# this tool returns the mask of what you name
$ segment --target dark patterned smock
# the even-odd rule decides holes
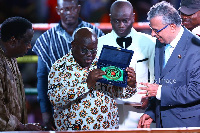
[[[25,94],[23,84],[22,77],[18,68],[18,66],[17,62],[15,58],[9,58],[5,57],[4,53],[0,47],[0,131],[14,131],[17,126],[18,125],[22,123],[24,124],[27,123],[27,118],[25,102]]]

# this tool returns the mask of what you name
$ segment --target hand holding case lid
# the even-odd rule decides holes
[[[98,68],[106,72],[106,75],[103,75],[103,78],[97,81],[102,83],[111,84],[117,86],[126,87],[127,85],[127,80],[128,76],[126,70],[126,69],[130,64],[134,51],[121,48],[114,47],[112,46],[104,45],[101,51],[101,53],[99,59],[97,63],[97,68]]]

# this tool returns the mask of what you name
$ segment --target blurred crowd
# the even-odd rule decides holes
[[[57,4],[57,0],[5,0],[0,0],[0,23],[2,23],[6,18],[14,16],[19,16],[24,17],[31,21],[33,23],[55,23],[59,21],[59,17],[56,12],[55,8]],[[110,5],[115,1],[113,0],[79,0],[79,1],[82,6],[80,15],[82,19],[88,22],[109,22],[109,11]],[[136,14],[135,22],[141,22],[146,21],[147,12],[152,5],[163,0],[132,0],[130,1],[134,7],[134,11]],[[174,5],[174,7],[178,9],[180,2],[180,0],[165,0],[167,1]]]

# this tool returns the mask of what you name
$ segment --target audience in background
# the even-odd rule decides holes
[[[105,21],[103,22],[107,21],[108,22],[110,21],[107,19],[105,20],[106,16],[110,17],[108,15],[109,13],[108,12],[111,1],[109,0],[86,0],[88,1],[83,1],[81,13],[81,15],[83,19],[88,21],[89,22],[100,22]]]
[[[183,25],[188,29],[196,34],[198,34],[200,37],[200,0],[182,0],[180,4],[180,8],[179,9],[182,20]]]
[[[48,16],[47,22],[50,23],[58,23],[60,21],[60,17],[57,13],[55,9],[57,5],[57,0],[49,0],[47,1],[48,11],[49,11],[47,16]]]

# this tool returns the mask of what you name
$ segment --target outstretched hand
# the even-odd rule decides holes
[[[22,123],[18,125],[15,129],[15,131],[42,131],[42,128],[39,123],[34,123],[22,124]]]
[[[144,90],[146,91],[137,92],[139,93],[137,94],[147,94],[141,98],[146,98],[156,96],[157,95],[157,91],[159,86],[158,84],[142,83],[139,84],[144,85],[144,87],[139,87],[139,89]]]
[[[42,128],[39,124],[35,123],[30,123],[26,124],[24,131],[41,131],[42,129]]]

